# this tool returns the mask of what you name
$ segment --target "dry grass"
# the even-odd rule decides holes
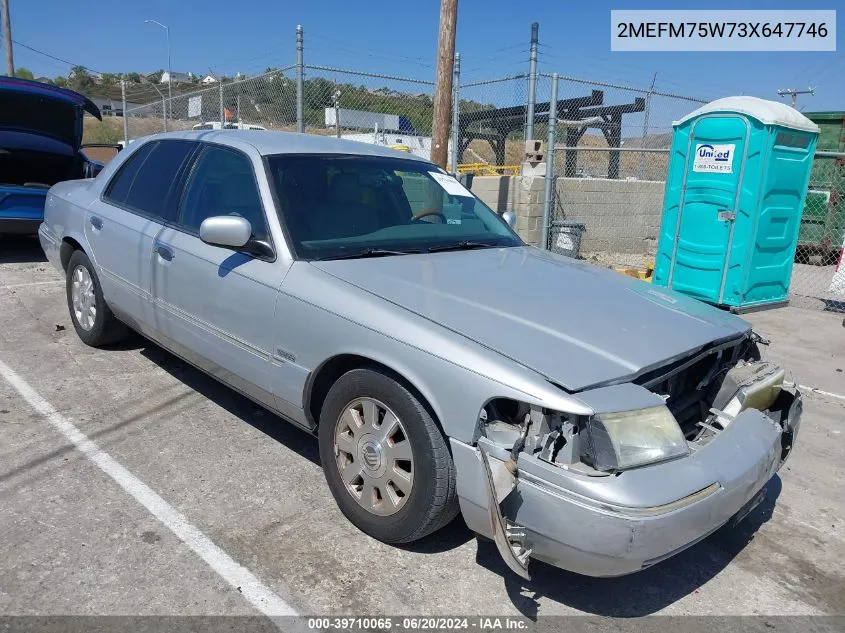
[[[668,162],[668,153],[652,153],[622,152],[620,156],[620,178],[639,177],[641,161],[643,166],[642,175],[645,180],[665,180]],[[592,147],[608,147],[603,136],[586,134],[581,140],[578,147],[586,148],[577,152],[578,162],[578,173],[599,178],[606,177],[608,170],[608,160],[610,153],[606,151],[588,151]],[[463,162],[477,162],[481,160],[492,164],[496,162],[493,150],[489,143],[483,140],[475,140],[470,143],[469,148],[463,155]],[[505,148],[505,165],[517,165],[522,163],[524,154],[524,145],[522,140],[507,140]],[[562,174],[564,167],[564,152],[558,151],[555,157],[556,163],[555,173]]]
[[[668,153],[647,153],[641,156],[638,152],[622,152],[620,159],[620,178],[639,177],[641,160],[643,165],[642,176],[648,180],[664,180],[666,176]],[[84,143],[115,143],[123,139],[123,119],[119,117],[105,117],[102,122],[87,116],[84,121]],[[578,173],[600,178],[607,176],[609,152],[604,151],[590,151],[586,150],[578,151]],[[129,137],[136,138],[163,131],[163,120],[156,117],[129,117]],[[463,162],[475,162],[482,161],[495,164],[495,156],[489,142],[482,140],[473,140],[464,155]],[[523,161],[524,143],[520,140],[507,140],[505,150],[505,165],[518,165]],[[588,134],[581,138],[580,147],[608,147],[603,136]],[[168,127],[170,131],[191,129],[197,121],[169,120]],[[309,128],[305,133],[327,136],[332,136],[335,132],[330,128]],[[295,124],[265,125],[268,129],[295,132]],[[556,154],[556,173],[563,173],[563,151]]]
[[[85,117],[84,122],[83,143],[116,143],[124,139],[123,117],[104,117],[101,122],[92,117]],[[164,132],[163,119],[156,117],[128,117],[128,124],[129,138],[137,138],[152,134]],[[190,130],[198,121],[168,120],[168,131]],[[265,125],[269,130],[296,132],[296,124]],[[305,133],[327,136],[335,135],[334,129],[320,128],[307,128]]]
[[[83,143],[116,143],[124,138],[123,117],[104,117],[102,121],[97,120],[92,117],[85,117],[83,124]],[[152,134],[163,132],[163,122],[162,118],[140,117],[128,117],[129,138],[136,138]],[[169,131],[187,130],[192,128],[196,121],[189,121],[169,120],[168,125]]]

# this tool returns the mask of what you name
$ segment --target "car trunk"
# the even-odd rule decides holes
[[[0,152],[0,185],[14,185],[39,187],[52,185],[65,180],[77,179],[84,177],[82,163],[76,156],[58,151],[43,151],[15,148],[2,148]]]
[[[60,181],[84,177],[82,160],[79,155],[82,133],[83,112],[87,110],[99,117],[96,107],[80,95],[41,84],[4,80],[0,88],[4,88],[0,100],[0,185],[52,185]]]

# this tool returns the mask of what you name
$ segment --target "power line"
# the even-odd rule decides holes
[[[76,64],[67,60],[55,56],[13,39],[11,39],[14,44],[23,48],[39,54],[43,56],[68,65],[72,67],[77,65],[83,66],[88,70],[99,74],[103,74],[102,72],[80,64]]]
[[[525,48],[525,42],[520,42],[520,43],[495,49],[490,53],[494,53],[512,50],[518,48]],[[540,44],[538,41],[538,47]],[[522,52],[524,51],[519,51]]]
[[[28,51],[22,50],[18,50],[15,55],[17,59],[22,59],[25,61],[29,60],[37,64],[43,64],[50,67],[50,68],[60,70],[63,74],[66,70],[66,65],[49,60],[45,60],[38,56]],[[20,68],[21,64],[15,64]]]
[[[528,54],[529,52],[528,48],[524,48],[517,53],[514,53],[510,55],[502,55],[487,57],[484,58],[485,63],[477,66],[473,66],[461,72],[472,73],[476,71],[494,67],[509,67],[516,64],[528,66],[528,58],[518,59],[513,59],[513,55],[520,54]],[[511,57],[511,61],[501,62],[496,60],[506,59]]]
[[[312,54],[315,52],[318,54],[324,50],[334,51],[349,55],[349,54],[384,61],[400,61],[405,63],[427,68],[433,68],[432,64],[415,60],[417,59],[393,55],[386,53],[372,53],[365,50],[345,47],[332,44],[328,45],[323,44],[315,51],[308,51]]]
[[[831,71],[835,70],[835,63],[844,61],[845,57],[832,55],[830,59],[824,60],[823,64],[817,68],[814,72],[810,73],[809,78],[812,82],[818,84],[820,78],[826,76]]]
[[[424,65],[430,67],[434,66],[426,62],[427,58],[421,57],[413,57],[396,54],[395,52],[366,46],[361,46],[357,44],[323,36],[318,34],[310,34],[308,39],[313,39],[320,40],[344,47],[351,50],[351,52],[359,53],[362,51],[369,51],[390,59],[402,59],[407,61],[420,62]]]

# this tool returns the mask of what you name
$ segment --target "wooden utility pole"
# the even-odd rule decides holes
[[[441,0],[438,49],[432,132],[432,138],[431,161],[443,168],[447,166],[449,130],[451,116],[452,86],[456,26],[457,16],[457,0]]]
[[[5,46],[7,71],[8,76],[15,76],[15,69],[13,57],[13,46],[11,32],[11,25],[9,5],[9,0],[0,0],[0,6],[2,9],[2,27]]]

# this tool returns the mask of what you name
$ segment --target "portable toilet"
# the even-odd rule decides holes
[[[751,97],[728,97],[711,102],[675,122],[668,171],[653,283],[738,312],[763,307],[772,307],[786,304],[803,206],[818,136],[818,127],[798,111],[782,103]]]

